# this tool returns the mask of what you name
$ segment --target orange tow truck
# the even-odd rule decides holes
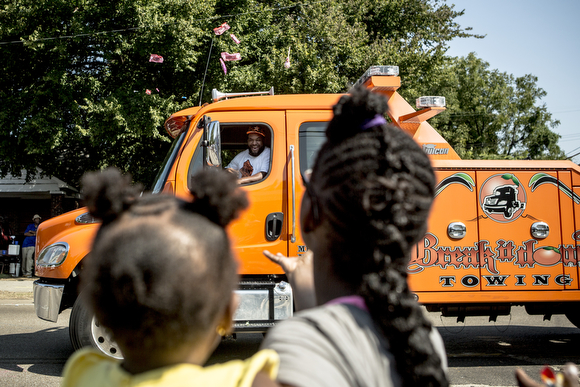
[[[413,137],[431,158],[438,180],[434,205],[425,237],[414,250],[408,267],[410,286],[428,310],[463,319],[472,315],[488,315],[492,319],[509,313],[512,306],[523,305],[529,314],[565,314],[575,325],[580,326],[580,283],[578,261],[580,250],[580,168],[569,161],[504,161],[462,160],[427,120],[445,109],[444,97],[421,97],[416,100],[417,110],[397,92],[400,82],[397,66],[372,66],[357,82],[387,97],[391,122]],[[299,176],[311,167],[324,138],[324,131],[340,94],[274,95],[273,90],[262,93],[221,93],[214,89],[211,104],[185,109],[174,114],[164,123],[168,132],[175,140],[152,187],[153,193],[166,193],[190,200],[188,185],[196,172],[207,166],[225,168],[235,154],[246,149],[246,128],[259,126],[265,134],[266,152],[270,152],[270,167],[263,179],[243,186],[252,205],[229,229],[240,263],[240,306],[234,318],[236,332],[262,332],[277,321],[292,316],[292,290],[281,270],[262,255],[264,249],[292,256],[303,254],[307,249],[300,235],[297,215],[304,189]],[[79,277],[82,273],[83,259],[90,254],[91,241],[99,225],[83,208],[43,222],[38,229],[36,274],[40,277],[34,284],[34,301],[38,317],[54,322],[65,308],[73,307],[69,324],[71,341],[75,349],[90,344],[111,356],[121,356],[115,344],[80,301]]]

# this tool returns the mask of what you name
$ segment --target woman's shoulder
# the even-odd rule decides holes
[[[275,348],[276,344],[292,342],[296,345],[312,345],[317,346],[324,342],[338,340],[346,334],[352,338],[359,336],[376,336],[376,332],[372,318],[368,312],[351,305],[341,304],[324,305],[302,311],[290,318],[279,323],[268,331],[261,348]]]
[[[300,312],[293,317],[278,324],[268,332],[262,343],[262,348],[270,348],[277,351],[281,358],[279,381],[292,385],[303,386],[316,386],[329,385],[327,380],[332,380],[331,385],[339,386],[362,385],[382,385],[386,386],[397,385],[394,381],[396,372],[392,367],[394,363],[392,356],[377,330],[369,313],[355,306],[346,304],[335,304],[322,306]],[[377,379],[382,383],[374,383]]]

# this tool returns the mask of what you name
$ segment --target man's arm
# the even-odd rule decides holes
[[[260,172],[256,174],[251,176],[245,177],[238,179],[238,184],[246,184],[260,180],[264,178],[265,174],[266,173]]]
[[[233,172],[238,173],[238,172],[241,167],[241,161],[243,157],[244,151],[242,151],[235,155],[233,159],[230,162],[225,168],[225,169],[229,171],[230,170]]]
[[[25,231],[24,236],[35,236],[36,234],[36,232],[33,227],[32,228],[30,224]]]
[[[240,173],[239,171],[232,168],[226,168],[225,170],[228,172],[233,174],[238,178],[240,177]]]

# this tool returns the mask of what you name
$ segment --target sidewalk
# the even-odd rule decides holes
[[[12,298],[16,298],[20,299],[25,298],[33,299],[33,283],[37,278],[31,278],[19,277],[15,278],[10,275],[4,274],[0,274],[0,298],[5,299]]]

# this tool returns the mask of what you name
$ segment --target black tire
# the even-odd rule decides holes
[[[565,314],[569,321],[577,327],[580,328],[580,311],[576,310],[575,311],[567,312]]]
[[[75,302],[70,315],[69,326],[69,335],[72,345],[75,350],[85,347],[91,347],[108,356],[118,359],[123,359],[121,352],[116,343],[112,338],[108,330],[100,326],[94,315],[87,306],[81,293]]]

